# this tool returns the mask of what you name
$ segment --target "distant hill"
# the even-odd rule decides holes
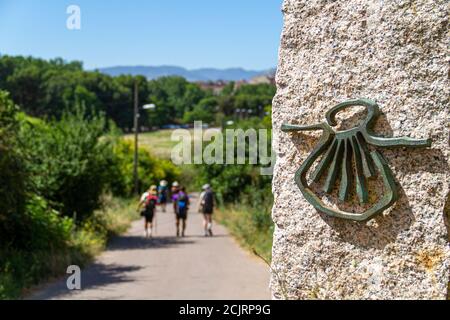
[[[180,76],[185,78],[189,81],[216,81],[220,80],[229,81],[249,80],[257,76],[274,73],[274,69],[258,71],[252,70],[246,70],[242,68],[230,68],[226,69],[206,68],[195,69],[189,70],[182,67],[172,66],[117,66],[115,67],[110,67],[97,69],[101,72],[112,76],[125,75],[142,75],[150,79],[154,79],[165,76]]]

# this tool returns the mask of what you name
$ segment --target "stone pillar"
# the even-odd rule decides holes
[[[284,21],[277,75],[277,92],[273,106],[274,143],[277,155],[273,184],[274,199],[273,216],[275,224],[271,286],[274,299],[445,299],[447,295],[450,263],[448,222],[450,167],[448,88],[448,42],[447,28],[448,22],[447,1],[441,0],[344,0],[340,1],[318,0],[285,0],[283,5]],[[377,135],[388,137],[405,136],[418,139],[432,138],[431,148],[392,148],[380,150],[393,174],[398,189],[398,200],[381,214],[364,223],[332,217],[317,210],[305,199],[294,180],[295,173],[317,143],[321,132],[286,133],[279,129],[285,123],[308,125],[324,122],[326,112],[338,103],[357,98],[366,98],[376,101],[382,111],[373,129]],[[341,127],[345,128],[345,119],[357,119],[364,110],[351,110],[341,115]],[[379,195],[385,191],[378,185],[373,185]],[[352,202],[345,208],[352,210]]]

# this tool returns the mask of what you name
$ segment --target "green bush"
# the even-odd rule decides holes
[[[114,195],[119,196],[132,196],[134,188],[134,176],[133,172],[134,148],[133,144],[128,141],[120,140],[115,142],[114,151],[115,160],[113,168],[110,174],[110,188]],[[158,184],[160,180],[164,179],[170,181],[178,180],[181,171],[169,160],[154,158],[147,149],[140,147],[138,153],[138,170],[140,189],[144,190],[154,184]]]
[[[235,164],[229,165],[198,165],[197,169],[199,173],[197,178],[198,186],[205,183],[210,183],[215,191],[218,200],[220,204],[238,203],[249,204],[254,207],[265,210],[270,209],[272,202],[271,183],[273,179],[269,176],[264,176],[260,174],[260,166],[247,163],[240,165]],[[239,121],[227,128],[247,130],[250,129],[264,129],[265,127],[259,118],[252,118]],[[249,155],[249,146],[247,142],[246,147],[246,154]],[[237,149],[235,149],[234,155],[237,156]],[[268,136],[270,139],[270,132]],[[235,142],[235,148],[237,147]]]
[[[73,220],[67,217],[63,217],[55,210],[49,207],[45,199],[38,196],[33,196],[27,201],[26,210],[26,219],[28,235],[23,237],[29,239],[26,248],[31,251],[39,250],[50,251],[68,248],[67,247],[74,225]]]
[[[23,223],[20,228],[16,228],[17,240],[13,245],[6,245],[3,242],[0,248],[0,299],[9,298],[19,296],[23,287],[38,283],[40,279],[49,277],[63,272],[67,266],[74,261],[70,255],[71,253],[70,248],[74,223],[70,218],[62,218],[59,213],[51,209],[43,198],[36,196],[30,196],[27,202],[24,214],[21,218]],[[75,262],[82,262],[79,259]]]
[[[104,117],[95,115],[87,115],[82,108],[78,108],[75,113],[65,113],[60,121],[53,120],[47,123],[33,123],[27,120],[22,124],[20,137],[27,157],[27,169],[31,176],[33,191],[49,200],[51,204],[65,215],[72,217],[75,213],[81,221],[100,206],[100,195],[105,192],[109,182],[111,172],[114,168],[114,161],[113,144],[111,139],[103,138],[106,125]]]
[[[16,118],[17,110],[6,92],[0,90],[0,244],[17,245],[21,240],[22,231],[25,226],[24,218],[26,187],[28,183],[28,175],[25,169],[24,159],[20,152],[18,135],[19,129],[19,123]]]
[[[0,249],[0,299],[11,299],[18,298],[23,293],[23,289],[32,285],[39,283],[40,280],[49,278],[64,273],[68,265],[73,264],[77,264],[73,261],[79,261],[71,259],[71,252],[67,250],[58,252],[52,251],[45,251],[41,250],[33,252],[24,250]]]

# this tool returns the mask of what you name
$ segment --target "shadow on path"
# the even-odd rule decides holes
[[[187,235],[183,238],[186,239],[206,239],[223,238],[230,238],[230,235],[222,234],[216,234],[212,237],[206,237],[203,235]]]
[[[186,238],[179,238],[167,236],[157,236],[148,239],[142,236],[130,235],[127,235],[114,238],[111,240],[108,246],[108,251],[123,250],[131,250],[154,249],[163,249],[168,247],[196,243],[192,240],[186,240]]]
[[[82,290],[84,290],[101,287],[107,285],[108,285],[135,281],[127,275],[143,268],[139,266],[125,266],[114,264],[107,265],[100,263],[94,263],[82,271],[82,279],[81,284]],[[59,280],[48,286],[45,290],[38,294],[30,296],[30,299],[35,300],[39,300],[50,299],[54,297],[62,297],[66,296],[68,299],[73,294],[75,294],[80,291],[70,291],[67,287],[66,280],[70,275],[67,276]]]
[[[107,265],[100,263],[94,263],[82,272],[83,275],[82,280],[82,286],[83,290],[110,284],[117,283],[129,282],[134,281],[128,277],[127,274],[140,270],[142,267],[133,265],[127,266],[112,264]]]

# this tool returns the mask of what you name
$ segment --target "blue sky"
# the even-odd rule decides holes
[[[282,25],[281,0],[106,0],[0,0],[0,53],[14,55],[30,55],[43,58],[61,57],[67,60],[82,60],[87,69],[120,65],[176,65],[189,68],[208,67],[224,68],[231,67],[243,67],[249,69],[266,69],[276,66],[278,48]],[[66,25],[67,15],[66,8],[73,4],[81,7],[81,30],[67,30]]]

